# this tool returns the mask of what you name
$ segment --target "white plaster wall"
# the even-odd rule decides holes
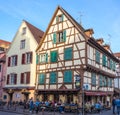
[[[18,55],[17,66],[12,67],[8,67],[7,70],[7,74],[13,73],[17,73],[17,83],[17,87],[21,86],[34,86],[36,73],[36,55],[35,51],[38,45],[36,41],[34,39],[28,28],[27,27],[27,32],[25,36],[24,34],[24,38],[21,34],[22,32],[22,28],[27,26],[25,24],[24,22],[19,29],[16,35],[10,48],[8,52],[7,53],[7,57],[10,57],[14,55]],[[21,62],[22,53],[31,52],[32,50],[33,54],[32,64],[30,64],[22,65]],[[21,73],[26,72],[27,72],[30,71],[30,84],[20,84],[20,79]],[[25,43],[25,49],[20,49],[20,41],[25,39],[26,40]],[[14,86],[12,87],[16,87],[16,85]],[[8,86],[10,85],[5,85]]]

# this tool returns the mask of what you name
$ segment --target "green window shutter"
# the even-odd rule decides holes
[[[112,79],[110,77],[110,87],[112,87]]]
[[[108,78],[107,80],[108,88],[110,85],[110,78]]]
[[[66,30],[64,30],[63,33],[63,41],[66,42]]]
[[[57,40],[56,36],[57,37],[56,33],[55,32],[53,35],[53,43],[56,44]]]
[[[110,69],[112,70],[113,61],[110,59]]]
[[[104,76],[103,75],[102,82],[102,86],[106,86],[106,82],[105,81],[106,77]]]
[[[104,86],[107,86],[107,77],[104,77]]]
[[[99,86],[102,87],[103,85],[103,81],[102,83],[103,79],[103,77],[104,76],[100,75],[99,80]]]
[[[102,65],[105,66],[107,65],[107,62],[106,57],[107,56],[103,55],[102,60]]]
[[[58,16],[56,16],[56,24],[58,21]]]
[[[116,69],[116,63],[113,61],[112,69],[115,71]]]
[[[46,53],[46,62],[48,62],[48,53]]]
[[[73,53],[72,52],[72,48],[65,48],[64,51],[64,60],[71,60],[72,58]]]
[[[55,84],[57,80],[57,76],[56,72],[51,72],[50,75],[50,84]]]
[[[41,73],[40,75],[39,73],[38,82],[40,84],[44,84],[45,82],[45,74]]]
[[[39,62],[39,55],[37,53],[36,58],[36,64],[40,63]]]
[[[52,51],[50,54],[50,61],[53,62],[57,62],[58,58],[58,52],[56,51]]]
[[[68,70],[66,71],[64,71],[64,83],[71,83],[72,81],[72,71]]]
[[[91,77],[92,83],[92,85],[96,85],[96,74],[94,73],[92,73],[92,79]]]
[[[100,63],[100,52],[96,50],[96,62],[99,63]]]

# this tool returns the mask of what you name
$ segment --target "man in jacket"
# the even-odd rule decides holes
[[[115,109],[116,103],[116,99],[117,98],[113,97],[112,104],[113,110],[113,114],[115,114]]]

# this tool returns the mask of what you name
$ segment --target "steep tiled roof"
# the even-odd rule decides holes
[[[39,44],[40,41],[44,33],[44,32],[31,24],[24,20],[24,21],[27,25],[34,37],[38,44]]]
[[[114,53],[114,56],[120,58],[120,52],[116,52],[118,53]]]
[[[11,44],[11,42],[0,39],[0,43],[9,44]]]

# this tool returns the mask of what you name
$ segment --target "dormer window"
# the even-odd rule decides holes
[[[23,27],[22,31],[22,35],[26,34],[26,27]]]

